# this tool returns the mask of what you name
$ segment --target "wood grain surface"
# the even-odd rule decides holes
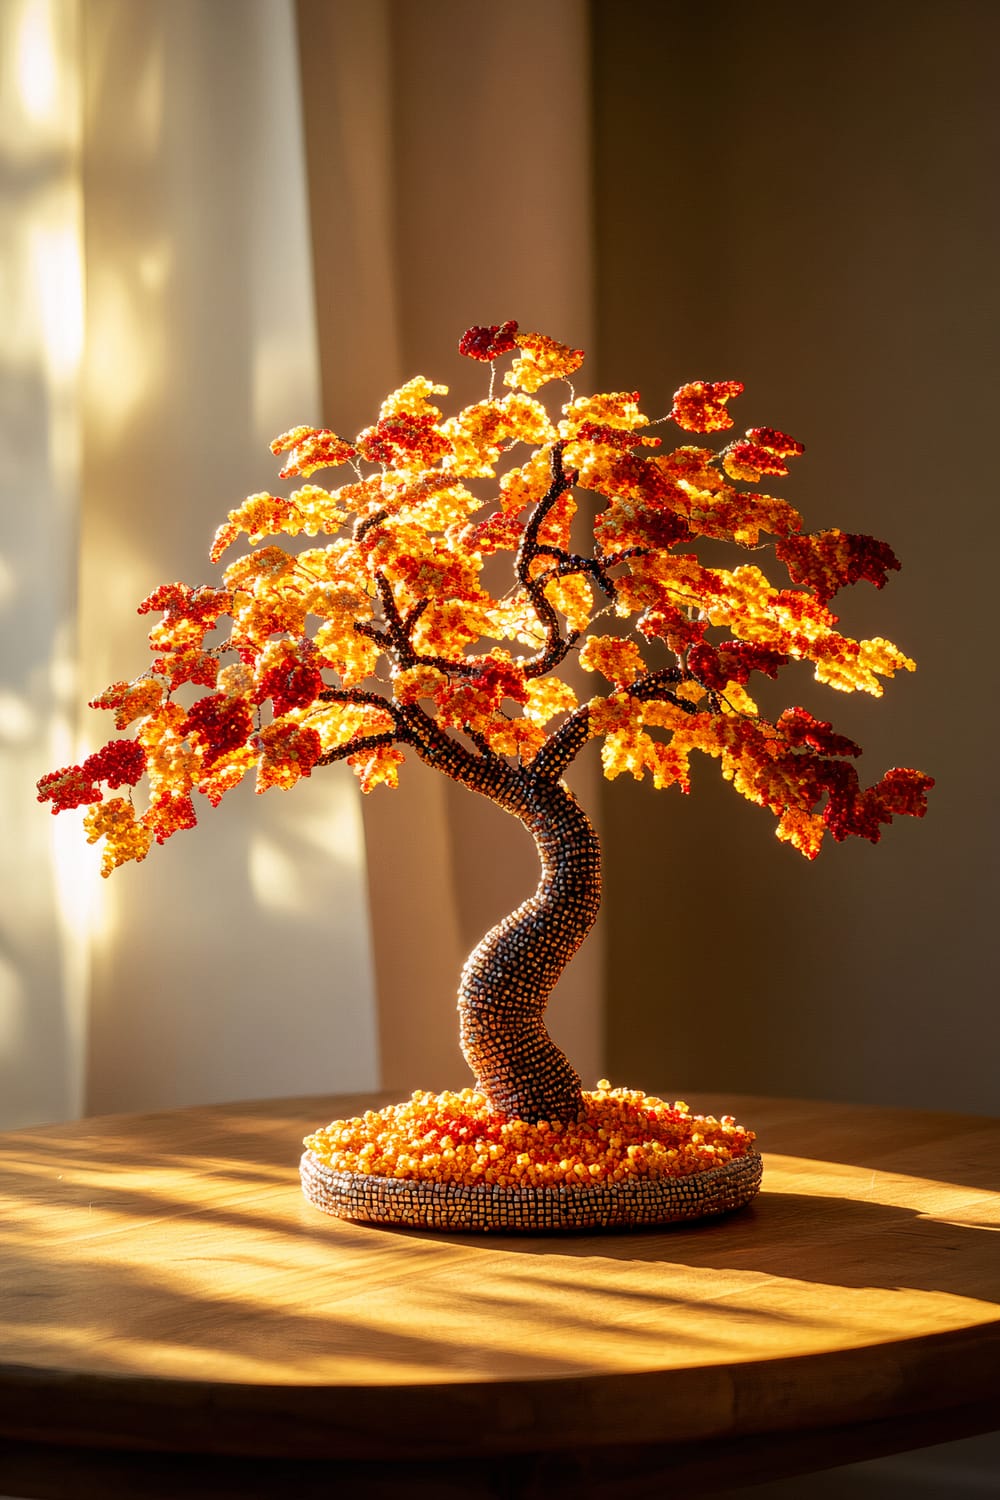
[[[302,1468],[294,1494],[328,1493],[332,1459],[349,1495],[392,1495],[405,1472],[408,1495],[489,1495],[565,1493],[644,1496],[655,1472],[708,1484],[824,1465],[1000,1425],[1000,1120],[760,1098],[689,1098],[700,1112],[731,1112],[757,1130],[765,1161],[764,1189],[752,1207],[724,1220],[643,1232],[528,1238],[385,1230],[330,1219],[302,1200],[296,1173],[302,1135],[322,1123],[389,1101],[372,1095],[276,1101],[97,1119],[0,1135],[0,1491],[53,1496],[107,1495],[115,1468],[114,1494],[154,1494],[142,1453],[156,1458],[157,1472],[198,1493],[269,1494],[267,1474],[288,1493],[289,1461]]]

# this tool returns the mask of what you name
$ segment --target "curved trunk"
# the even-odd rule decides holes
[[[464,965],[458,996],[462,1050],[493,1110],[509,1118],[577,1120],[582,1108],[580,1077],[546,1031],[543,1015],[552,988],[594,923],[599,908],[601,887],[600,848],[595,831],[571,792],[560,781],[532,777],[530,771],[514,775],[514,786],[492,787],[485,776],[474,787],[519,818],[534,838],[543,871],[535,893],[482,939]]]

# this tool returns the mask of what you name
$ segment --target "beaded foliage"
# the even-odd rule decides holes
[[[689,791],[692,752],[715,759],[734,790],[775,815],[777,835],[811,860],[825,837],[877,839],[896,814],[923,816],[930,777],[896,768],[864,788],[853,765],[861,748],[800,705],[765,714],[750,692],[751,679],[809,662],[819,683],[881,696],[882,680],[914,665],[891,641],[844,636],[829,605],[841,588],[865,580],[879,589],[899,563],[885,542],[836,529],[807,531],[793,505],[760,487],[788,474],[803,445],[772,426],[752,426],[726,441],[743,385],[733,380],[692,382],[678,389],[664,414],[650,421],[633,391],[578,396],[571,385],[584,353],[510,322],[468,329],[459,353],[490,368],[486,397],[447,417],[436,401],[448,389],[418,375],[385,399],[374,422],[350,440],[328,429],[298,426],[274,441],[291,494],[255,493],[229,513],[210,550],[213,563],[244,537],[249,544],[211,585],[162,584],[138,608],[156,619],[148,635],[153,659],[137,679],[114,682],[92,705],[112,713],[120,738],[38,783],[53,812],[84,805],[87,839],[102,842],[105,875],[196,823],[196,796],[214,804],[252,772],[258,792],[291,788],[318,768],[346,759],[365,792],[395,784],[406,756],[420,759],[517,817],[535,841],[542,872],[536,892],[483,939],[467,960],[458,988],[462,1047],[489,1110],[498,1120],[579,1124],[587,1115],[580,1079],[543,1024],[550,990],[593,924],[601,897],[597,835],[562,778],[588,740],[600,740],[603,770]],[[602,685],[583,702],[563,670],[575,662]],[[309,1180],[338,1202],[327,1165],[307,1151]],[[330,488],[312,481],[317,470],[347,470]],[[673,427],[680,442],[663,452],[661,432]]]

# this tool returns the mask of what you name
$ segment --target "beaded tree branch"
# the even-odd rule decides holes
[[[112,684],[92,705],[112,711],[122,738],[38,784],[55,811],[87,804],[87,839],[104,839],[103,874],[195,824],[194,791],[213,804],[254,770],[257,792],[293,786],[316,768],[346,759],[366,792],[395,784],[407,751],[497,804],[529,830],[541,859],[536,893],[482,939],[465,964],[459,987],[461,1042],[477,1086],[332,1125],[307,1140],[302,1182],[314,1203],[344,1217],[441,1226],[529,1228],[660,1221],[738,1207],[756,1192],[761,1172],[750,1131],[602,1083],[591,1094],[544,1027],[544,1009],[556,980],[594,923],[601,893],[597,835],[562,777],[588,740],[601,738],[603,769],[688,792],[691,751],[714,757],[737,792],[776,814],[778,836],[812,860],[826,835],[876,840],[895,814],[923,815],[930,777],[895,768],[865,790],[852,764],[860,747],[799,706],[767,719],[747,690],[750,677],[811,661],[817,679],[836,689],[882,695],[880,680],[914,664],[887,640],[844,637],[828,605],[841,586],[865,579],[880,589],[898,562],[886,543],[838,530],[807,532],[792,505],[759,490],[762,477],[783,476],[802,445],[775,429],[757,426],[719,450],[686,442],[662,454],[656,424],[704,435],[732,428],[728,405],[743,389],[736,381],[684,385],[667,415],[651,424],[632,392],[576,397],[569,382],[584,354],[511,323],[469,329],[459,352],[492,367],[488,397],[446,419],[433,399],[447,390],[418,376],[386,399],[375,424],[348,442],[331,431],[299,426],[273,443],[288,458],[280,475],[307,480],[287,497],[256,493],[228,515],[210,551],[214,562],[243,534],[252,544],[213,586],[162,585],[138,609],[163,615],[150,632],[153,663],[137,680]],[[729,568],[701,561],[694,548],[702,538],[733,545],[754,558]],[[584,703],[558,670],[573,659],[607,685]],[[322,534],[332,540],[294,552],[264,539]],[[565,381],[569,397],[553,415],[534,392]],[[310,482],[314,471],[344,467],[351,477],[334,490]],[[786,586],[772,584],[757,562],[767,552],[786,570]],[[579,491],[599,497],[595,521],[577,513]],[[495,395],[497,361],[512,353],[503,395]],[[138,812],[132,790],[145,777],[149,801]],[[490,583],[505,555],[502,591]]]

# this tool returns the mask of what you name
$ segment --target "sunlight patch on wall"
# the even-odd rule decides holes
[[[335,867],[360,879],[364,872],[363,830],[354,785],[344,782],[309,788],[298,788],[299,804],[282,803],[280,820],[266,819],[276,824],[272,832],[260,831],[261,814],[257,813],[257,828],[251,840],[248,861],[251,890],[262,908],[306,919],[324,918],[327,893],[323,887]],[[274,812],[278,805],[273,799],[269,805]]]
[[[139,253],[136,263],[136,270],[139,283],[146,292],[160,294],[166,286],[175,261],[174,249],[170,243],[164,239],[149,246]]]
[[[83,347],[83,277],[80,236],[75,205],[71,205],[68,221],[51,225],[37,224],[31,230],[29,254],[34,273],[42,342],[48,374],[59,383],[76,378]]]
[[[51,0],[26,0],[20,5],[16,21],[15,70],[18,97],[25,114],[33,124],[43,125],[57,113],[59,101],[59,75],[56,38],[54,29]]]
[[[21,308],[21,333],[27,333],[32,355],[37,355],[39,338],[48,377],[61,381],[75,379],[79,366],[83,341],[82,207],[78,173],[80,92],[72,53],[75,27],[66,23],[73,10],[50,0],[25,0],[15,9],[11,25],[14,41],[15,111],[19,104],[21,118],[6,120],[4,151],[19,158],[29,170],[20,188],[27,210],[13,220],[21,252],[27,258],[27,275],[15,307]]]
[[[256,341],[252,354],[252,376],[254,428],[262,449],[287,425],[313,420],[317,382],[315,378],[316,361],[314,348],[310,343],[303,348],[295,347],[283,331],[265,333]],[[311,284],[307,276],[305,286]]]
[[[149,539],[138,532],[125,536],[114,527],[114,520],[89,512],[81,551],[82,587],[85,601],[89,596],[99,600],[100,620],[85,619],[78,701],[84,703],[118,679],[141,672],[149,662],[148,627],[137,615],[137,605],[156,581],[155,561],[141,544]],[[85,710],[82,727],[88,751],[95,749],[112,735],[114,721],[110,715]],[[108,567],[108,558],[113,558],[114,567]]]
[[[290,914],[301,911],[307,896],[301,863],[296,861],[291,851],[284,849],[274,840],[256,834],[249,845],[249,874],[251,887],[254,897],[263,908]]]
[[[332,782],[326,793],[326,805],[321,816],[315,816],[315,808],[309,807],[310,817],[303,816],[296,830],[303,842],[323,858],[333,861],[345,869],[364,871],[363,828],[358,795],[353,775],[345,773],[338,777],[336,771],[327,770],[325,774]]]
[[[0,688],[0,745],[25,744],[32,738],[36,728],[37,716],[22,696]]]
[[[78,689],[77,668],[74,646],[75,638],[75,621],[65,619],[55,631],[52,654],[46,668],[47,689],[55,703],[64,706],[67,713],[75,718],[76,698]],[[53,748],[58,752],[62,742],[66,744],[66,754],[75,753],[75,749],[69,742],[69,725],[58,723],[51,728],[54,737]]]
[[[62,930],[72,948],[93,938],[108,938],[110,904],[102,900],[102,883],[100,873],[101,856],[98,848],[88,844],[81,831],[79,819],[75,822],[71,816],[51,819],[51,831],[57,903]]]
[[[145,317],[138,287],[131,285],[121,270],[112,264],[97,267],[88,278],[88,297],[91,325],[87,349],[88,422],[92,423],[97,437],[110,443],[125,432],[131,420],[147,406],[162,380],[164,353],[161,319]],[[157,290],[168,277],[170,261],[167,247],[145,246],[139,257],[140,274],[147,289]]]

